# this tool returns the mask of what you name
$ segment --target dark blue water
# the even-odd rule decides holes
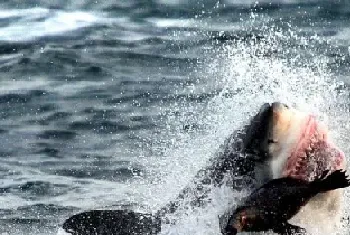
[[[144,0],[112,1],[42,1],[38,0],[22,1],[13,0],[0,2],[0,234],[55,234],[63,220],[74,213],[87,209],[131,206],[150,211],[155,210],[172,198],[206,162],[234,129],[239,127],[263,102],[280,100],[318,114],[331,126],[332,132],[346,154],[349,150],[349,101],[350,3],[343,1],[263,1],[259,2],[228,0],[222,1]],[[169,234],[220,234],[213,222],[210,211],[185,217],[177,229],[169,229]],[[220,211],[224,206],[219,203],[213,210]]]

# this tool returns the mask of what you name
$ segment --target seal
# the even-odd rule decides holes
[[[237,208],[229,219],[228,223],[223,232],[226,235],[235,235],[239,232],[265,232],[271,230],[276,233],[285,235],[298,234],[307,234],[306,229],[293,225],[288,222],[308,201],[319,193],[326,192],[341,188],[345,188],[350,186],[350,182],[344,171],[337,170],[329,174],[328,169],[322,173],[320,177],[316,178],[312,181],[296,178],[290,176],[272,180],[256,190],[248,197],[243,204]]]
[[[257,113],[252,117],[248,123],[239,130],[233,131],[232,135],[228,137],[215,156],[210,159],[206,168],[199,171],[191,182],[170,202],[158,210],[152,217],[148,225],[143,222],[142,227],[144,231],[146,226],[153,227],[155,223],[158,229],[159,223],[168,223],[170,214],[178,213],[189,208],[204,207],[209,203],[208,194],[216,187],[220,187],[224,184],[228,184],[235,190],[254,190],[271,180],[285,176],[306,178],[317,177],[318,171],[311,170],[316,160],[320,170],[329,167],[336,169],[344,169],[346,165],[344,154],[332,142],[324,125],[317,121],[315,117],[307,113],[299,111],[279,102],[271,104],[267,103],[262,105]],[[111,221],[100,216],[111,213],[97,213],[83,212],[66,220],[63,226],[66,232],[77,235],[82,234],[93,234],[86,231],[94,231],[98,227],[107,234],[119,234],[115,231],[108,233],[113,226],[107,222],[97,224],[90,221]],[[319,198],[312,199],[308,204],[314,205],[314,201],[322,204],[317,209],[333,218],[341,214],[341,192],[332,193],[334,191],[326,193]],[[142,219],[142,214],[136,213],[134,217],[130,215],[134,212],[124,212],[116,211],[114,219],[122,221],[119,226],[120,231],[126,231],[125,226],[131,231],[133,227],[138,228],[137,218]],[[310,158],[305,155],[310,144],[318,144],[326,152],[333,150],[334,154],[314,155]],[[312,206],[306,207],[296,215],[297,222],[305,223],[311,213],[317,210]],[[100,217],[96,219],[90,217],[98,214]],[[87,213],[90,213],[87,221]],[[127,235],[132,233],[122,233]]]

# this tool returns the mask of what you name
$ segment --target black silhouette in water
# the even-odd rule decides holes
[[[132,235],[144,235],[157,234],[160,230],[161,222],[160,218],[155,217],[149,214],[138,213],[126,210],[91,210],[93,211],[84,212],[73,216],[66,220],[63,225],[63,229],[67,232],[74,235],[83,235],[81,234],[90,235]]]
[[[310,199],[320,193],[350,186],[350,182],[344,171],[337,170],[330,174],[326,171],[318,178],[312,182],[288,177],[276,179],[270,181],[251,193],[244,202],[243,205],[238,207],[230,217],[226,226],[223,232],[226,235],[235,235],[240,232],[262,232],[272,230],[273,232],[285,235],[294,234],[307,234],[306,230],[300,227],[288,223],[288,220],[292,218]]]

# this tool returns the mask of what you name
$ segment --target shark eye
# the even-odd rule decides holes
[[[273,139],[268,139],[268,144],[277,143],[278,143],[278,141]]]

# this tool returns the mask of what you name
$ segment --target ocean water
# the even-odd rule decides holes
[[[331,134],[347,156],[350,152],[349,98],[350,52],[350,5],[347,1],[285,0],[262,1],[228,0],[211,1],[175,0],[81,1],[63,0],[9,0],[0,2],[0,234],[55,234],[64,220],[75,213],[88,209],[129,207],[143,211],[155,211],[174,197],[213,156],[227,137],[244,123],[264,102],[281,101],[303,110],[314,113],[330,126]],[[178,224],[165,228],[162,234],[220,234],[216,218],[232,200],[232,192],[225,187],[213,191],[211,206],[182,214],[177,214]],[[347,234],[345,221],[341,234]]]

